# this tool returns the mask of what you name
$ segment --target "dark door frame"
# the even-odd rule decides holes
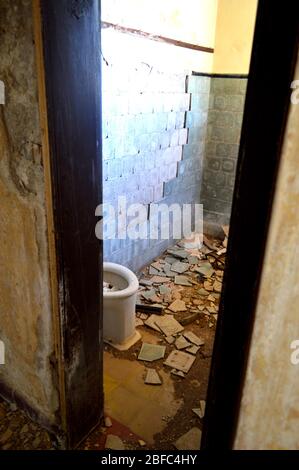
[[[298,50],[299,6],[298,2],[274,2],[270,0],[260,0],[258,8],[240,146],[232,209],[227,258],[220,308],[211,368],[201,449],[232,449],[235,437],[254,321],[255,310],[268,231],[285,127],[290,101],[291,86]]]
[[[101,153],[101,64],[100,41],[100,6],[98,0],[40,0],[41,14],[41,27],[43,39],[44,66],[51,180],[52,185],[54,226],[56,250],[59,311],[60,349],[63,383],[59,388],[60,396],[60,416],[66,447],[75,448],[100,421],[103,411],[103,384],[101,331],[102,327],[102,299],[101,295],[102,273],[102,245],[95,235],[95,209],[102,202]]]
[[[102,345],[98,343],[102,319],[102,302],[100,297],[102,248],[94,234],[96,205],[101,204],[100,47],[99,35],[100,17],[97,0],[41,0],[48,119],[58,273],[62,361],[64,362],[65,416],[67,443],[70,448],[76,446],[99,421],[103,407]],[[274,2],[270,0],[260,0],[258,10],[245,110],[233,204],[227,261],[212,363],[202,441],[202,449],[228,449],[233,447],[254,319],[254,314],[266,242],[283,136],[289,106],[290,88],[298,46],[298,2]]]

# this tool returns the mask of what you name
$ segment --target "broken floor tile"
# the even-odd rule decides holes
[[[175,257],[180,259],[184,259],[188,257],[189,253],[187,251],[180,249],[172,248],[167,250],[167,253]]]
[[[177,258],[170,256],[166,256],[165,258],[165,262],[170,266],[174,263],[177,262]]]
[[[144,321],[148,319],[148,315],[144,313],[140,313],[139,316],[140,319]]]
[[[193,355],[196,355],[197,353],[200,349],[200,347],[198,346],[193,345],[191,346],[190,347],[186,349],[186,353],[187,352]]]
[[[186,259],[188,259],[188,263],[192,265],[195,265],[199,262],[199,258],[196,256],[191,255]]]
[[[143,326],[144,323],[142,319],[141,321],[141,319],[137,317],[136,319],[135,317],[135,327]]]
[[[160,300],[156,293],[154,289],[150,289],[152,290],[146,291],[141,292],[141,296],[147,300],[152,302],[155,303],[160,301]]]
[[[204,416],[205,412],[206,402],[204,400],[200,400],[200,406],[201,407],[192,409],[192,410],[198,417],[202,419]]]
[[[223,248],[222,248],[217,251],[217,255],[220,256],[226,253],[227,249],[225,247]]]
[[[188,270],[190,266],[189,263],[183,263],[179,261],[176,262],[171,265],[171,270],[180,274],[181,274]]]
[[[187,310],[186,305],[184,301],[176,299],[171,305],[169,305],[168,309],[175,313],[178,312],[186,311]]]
[[[205,281],[204,284],[204,289],[208,291],[208,292],[212,292],[213,290],[213,285],[210,285],[212,284],[208,281]]]
[[[181,335],[176,339],[175,344],[176,348],[179,350],[185,349],[191,346],[189,342]]]
[[[159,275],[160,271],[151,266],[150,266],[149,270],[149,274],[152,275]]]
[[[193,364],[195,360],[195,356],[193,356],[190,354],[186,353],[182,351],[175,350],[170,353],[170,354],[164,363],[166,365],[170,367],[181,371],[185,373],[188,373]]]
[[[141,279],[139,282],[140,285],[145,286],[151,286],[152,284],[152,280],[150,279]]]
[[[161,295],[170,294],[171,294],[171,289],[168,287],[164,285],[160,285],[159,287],[159,291]]]
[[[159,261],[151,263],[151,265],[150,266],[159,271],[163,270],[162,269],[162,267]]]
[[[201,338],[197,336],[197,335],[190,331],[186,332],[184,332],[183,335],[186,339],[197,346],[201,346],[205,344],[205,341]]]
[[[172,316],[174,315],[166,315],[158,317],[155,321],[156,324],[164,334],[165,336],[169,336],[174,335],[183,331],[184,327]]]
[[[170,279],[168,277],[164,276],[161,275],[161,272],[160,275],[156,275],[157,276],[152,277],[152,279],[151,279],[153,284],[157,284],[170,282]]]
[[[156,360],[158,360],[164,357],[166,348],[165,346],[158,345],[146,343],[143,343],[138,357],[138,360],[144,360],[142,361],[152,362]]]
[[[188,277],[184,276],[175,276],[175,281],[174,281],[176,285],[180,285],[190,287],[192,287],[192,283],[189,281]]]
[[[179,450],[198,450],[200,449],[201,437],[202,433],[200,429],[196,427],[195,427],[191,429],[187,432],[187,433],[180,437],[174,444],[175,447]]]
[[[146,377],[144,383],[150,385],[161,385],[162,383],[162,382],[158,374],[155,369],[147,369],[147,372]]]
[[[222,285],[219,281],[215,281],[213,287],[214,291],[217,293],[221,293],[222,289]]]
[[[165,340],[168,342],[166,343],[173,344],[175,341],[175,337],[174,337],[171,335],[167,336],[166,335]]]
[[[202,296],[209,296],[210,294],[208,291],[203,288],[201,288],[198,290],[198,294]]]
[[[207,263],[195,268],[194,271],[203,275],[204,277],[209,278],[213,275],[215,271],[214,270],[210,263]]]
[[[125,447],[123,441],[117,436],[112,434],[108,434],[105,445],[105,449],[116,450],[125,450]]]
[[[175,370],[177,369],[172,369],[171,372],[171,374],[184,378],[185,378],[185,374],[181,371]]]
[[[153,314],[143,323],[147,326],[151,328],[160,333],[162,332],[158,326],[157,327],[156,320],[160,318],[160,316],[155,314]]]

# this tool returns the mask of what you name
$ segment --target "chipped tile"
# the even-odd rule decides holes
[[[146,343],[143,343],[138,357],[138,360],[144,360],[142,361],[152,362],[163,358],[165,354],[166,348],[165,346],[158,345]]]
[[[202,433],[200,429],[196,427],[195,427],[191,429],[187,432],[187,433],[180,437],[174,444],[175,447],[179,450],[200,450],[201,438]]]
[[[181,300],[177,299],[170,305],[169,305],[168,309],[175,313],[178,312],[186,311],[187,310],[185,302]]]
[[[192,287],[192,283],[190,283],[188,277],[184,276],[175,276],[175,281],[174,281],[176,285],[180,285],[190,287]]]
[[[165,335],[165,336],[169,336],[182,332],[184,329],[180,323],[172,316],[174,315],[166,315],[158,317],[155,321],[156,324]]]
[[[147,372],[146,377],[144,383],[150,385],[161,385],[162,383],[158,373],[157,373],[155,369],[147,369]]]
[[[195,356],[189,354],[182,351],[175,350],[170,353],[170,354],[164,363],[166,365],[177,370],[179,370],[185,373],[188,373],[193,364],[195,360]]]
[[[201,338],[197,336],[197,335],[190,331],[186,331],[188,332],[184,332],[183,335],[186,339],[197,346],[201,346],[205,344],[205,341]]]

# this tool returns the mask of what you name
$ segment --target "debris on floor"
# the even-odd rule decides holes
[[[176,389],[176,399],[182,403],[175,416],[165,413],[158,418],[164,422],[164,430],[160,430],[154,438],[156,449],[168,449],[173,447],[184,450],[199,449],[201,436],[201,431],[198,426],[198,419],[204,417],[206,396],[215,330],[221,294],[228,233],[228,227],[223,227],[223,241],[204,235],[204,242],[201,246],[197,241],[183,240],[167,250],[163,255],[155,259],[140,275],[136,311],[136,321],[142,337],[142,343],[137,343],[129,351],[121,353],[113,350],[108,347],[104,349],[116,358],[134,361],[145,361],[144,365],[151,363],[151,368],[146,367],[146,374],[141,377],[142,384],[149,389],[148,385],[159,385],[159,392],[164,393],[167,375]],[[148,406],[145,399],[144,407]],[[146,421],[143,426],[148,427]],[[140,436],[145,439],[141,432]]]
[[[198,417],[202,419],[204,417],[205,411],[206,402],[204,400],[200,400],[200,407],[198,408],[193,408],[192,410]]]
[[[200,448],[201,436],[201,431],[199,428],[195,427],[191,429],[187,432],[187,433],[180,437],[175,443],[175,447],[179,450],[199,450]]]
[[[193,364],[195,360],[194,356],[182,351],[175,350],[170,353],[170,354],[164,363],[166,365],[174,369],[181,371],[185,373],[188,373]]]
[[[105,445],[105,449],[114,450],[125,450],[125,446],[122,440],[117,436],[112,434],[108,434]]]
[[[157,373],[155,369],[147,369],[146,377],[145,380],[145,384],[152,385],[161,385],[162,383],[158,373]]]
[[[143,343],[139,354],[138,359],[143,361],[152,362],[160,359],[164,357],[166,348],[165,346],[157,345],[153,344]]]

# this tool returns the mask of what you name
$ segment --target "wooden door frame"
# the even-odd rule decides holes
[[[95,208],[101,201],[101,164],[100,41],[96,44],[95,38],[100,26],[100,19],[97,0],[63,0],[52,2],[41,0],[46,104],[48,120],[51,184],[53,192],[53,219],[59,293],[59,315],[60,355],[62,383],[60,388],[63,417],[68,446],[74,448],[99,421],[103,408],[102,342],[98,341],[102,318],[101,280],[102,245],[94,238]],[[290,88],[298,46],[298,6],[293,3],[291,8],[269,0],[260,0],[259,4],[244,116],[231,220],[231,226],[226,267],[210,377],[202,442],[202,449],[229,449],[233,447],[254,319],[254,315],[282,143],[290,98]],[[77,133],[84,129],[93,145],[83,148]],[[87,48],[87,25],[89,21],[91,42]],[[78,99],[85,105],[85,112],[79,112]],[[90,68],[90,74],[86,74],[86,60]],[[79,359],[74,369],[73,357]],[[95,92],[91,100],[90,88]],[[79,45],[75,55],[74,47]]]
[[[232,449],[234,444],[254,321],[255,310],[272,208],[272,204],[290,100],[291,86],[298,52],[299,4],[294,2],[274,2],[270,0],[259,0],[252,55],[245,106],[235,186],[233,200],[227,258],[211,368],[201,449]]]
[[[50,253],[54,319],[58,384],[60,399],[60,420],[62,446],[69,448],[75,448],[99,422],[103,414],[102,325],[102,242],[95,237],[95,209],[102,201],[101,140],[101,64],[100,41],[100,6],[98,0],[34,0],[34,9],[39,85],[39,93],[45,166]]]

